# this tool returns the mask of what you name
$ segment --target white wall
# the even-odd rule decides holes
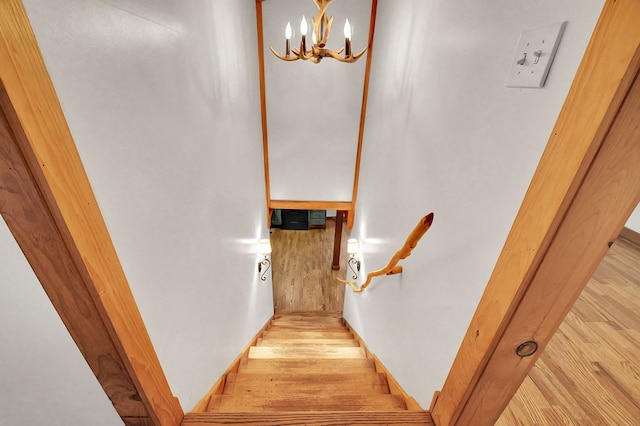
[[[265,207],[254,1],[210,0],[140,2],[129,0],[48,2],[44,0],[24,1],[49,70],[117,250],[169,383],[185,410],[192,408],[272,314],[271,282],[261,283],[257,275],[256,240],[267,236]],[[39,342],[19,342],[24,347],[32,347],[45,359],[41,368],[25,362],[20,385],[1,377],[2,406],[0,424],[99,424],[82,418],[104,411],[109,402],[99,390],[87,366],[68,354],[75,351],[55,338]],[[54,316],[42,294],[26,316],[19,308],[2,311],[1,332],[15,340],[20,328],[39,329]],[[69,363],[77,366],[78,381],[51,381],[51,388],[59,393],[50,404],[61,404],[55,411],[75,410],[78,420],[40,422],[47,414],[46,396],[34,398],[35,384],[49,388],[42,380],[41,369],[51,369],[51,376],[65,371]],[[39,292],[32,275],[18,269],[3,255],[0,259],[3,286],[10,285],[15,297],[29,299]],[[21,363],[3,342],[1,353],[5,370]],[[0,234],[0,249],[20,258],[11,237]],[[103,424],[118,424],[120,420],[112,414]]]
[[[123,424],[50,302],[3,220],[0,220],[0,327],[0,426],[25,425],[79,426],[84,425],[106,426]]]
[[[640,204],[634,211],[628,220],[625,226],[630,229],[640,233]]]
[[[376,279],[363,294],[346,293],[345,316],[403,387],[427,408],[434,391],[440,389],[503,244],[569,88],[604,1],[600,0],[543,1],[495,0],[491,2],[457,1],[381,0],[379,7],[356,217],[352,235],[360,238],[365,272],[384,266],[423,215],[435,211],[434,225],[405,262],[403,275]],[[505,81],[521,31],[565,21],[569,21],[544,90],[505,88]]]

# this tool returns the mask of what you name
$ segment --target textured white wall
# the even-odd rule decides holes
[[[347,291],[345,316],[408,392],[427,407],[435,390],[440,389],[505,239],[571,83],[604,1],[600,0],[543,1],[495,0],[490,2],[458,1],[380,0],[356,217],[352,235],[360,238],[364,259],[364,272],[383,267],[421,217],[431,211],[435,212],[434,225],[404,264],[403,275],[379,278],[360,296]],[[520,32],[565,20],[569,22],[544,89],[513,89],[504,87]]]
[[[640,204],[634,211],[631,216],[628,220],[625,226],[628,228],[637,232],[640,232]]]
[[[24,1],[50,73],[117,250],[169,383],[185,410],[192,408],[272,314],[271,282],[261,283],[257,275],[257,239],[267,236],[265,207],[254,1],[225,0],[177,2],[165,0],[150,3],[129,0],[48,2],[43,0]],[[20,386],[2,376],[0,386],[2,408],[0,424],[100,424],[81,418],[105,411],[113,411],[85,364],[68,355],[70,337],[22,343],[44,357],[42,367],[33,367],[33,359],[24,364]],[[29,315],[17,316],[16,310],[3,310],[0,331],[15,340],[21,326],[28,329],[55,328],[52,310],[43,298],[29,308]],[[8,278],[0,277],[3,287],[9,285],[10,300],[35,298],[34,276],[19,271],[4,254],[0,259],[2,274],[12,274]],[[74,409],[78,420],[42,421],[50,404],[59,404],[56,413]],[[23,362],[3,343],[1,351],[4,369]],[[21,257],[7,232],[0,235],[0,249]],[[56,393],[36,399],[38,385]],[[67,367],[75,381],[58,377]],[[118,424],[113,412],[102,424]],[[53,369],[50,385],[42,369]]]

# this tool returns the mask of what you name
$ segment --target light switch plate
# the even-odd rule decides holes
[[[523,32],[520,37],[513,62],[510,70],[506,85],[508,87],[539,88],[543,87],[567,22],[564,22]]]

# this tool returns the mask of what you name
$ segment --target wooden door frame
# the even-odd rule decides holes
[[[633,183],[637,177],[624,163],[636,158],[624,141],[625,127],[631,127],[628,110],[637,96],[636,77],[640,61],[640,3],[636,0],[608,0],[566,102],[492,276],[442,390],[431,408],[438,425],[490,423],[506,405],[595,267],[637,203],[639,194]],[[41,282],[96,376],[127,424],[178,425],[183,413],[169,388],[125,278],[43,62],[21,1],[7,0],[0,3],[0,80],[4,86],[2,100],[3,128],[0,184],[12,190],[0,189],[0,210]],[[514,354],[519,343],[534,339],[540,348],[533,356],[521,358]],[[79,293],[89,310],[80,318],[72,307]],[[117,367],[104,376],[99,359],[113,359]],[[38,233],[29,235],[35,227],[30,214],[39,211]],[[605,194],[597,181],[615,176],[616,180],[607,182]],[[576,262],[576,268],[561,265],[567,260]],[[60,247],[61,256],[50,248]],[[564,279],[568,271],[577,271]]]
[[[572,306],[640,199],[640,25],[640,0],[607,0],[574,81],[518,214],[441,392],[433,396],[432,413],[437,425],[491,425],[497,420]]]
[[[183,412],[177,399],[172,394],[112,243],[37,44],[21,0],[3,0],[0,4],[0,212],[54,306],[90,367],[125,424],[139,426],[177,426],[182,422]]]

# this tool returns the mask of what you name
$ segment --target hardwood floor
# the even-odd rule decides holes
[[[311,229],[306,231],[273,229],[271,234],[274,302],[274,308],[276,312],[289,310],[300,311],[329,311],[342,313],[343,309],[345,286],[333,279],[331,267],[335,226],[335,218],[327,218],[327,224],[326,229]],[[350,232],[345,223],[342,232],[342,241],[340,265],[340,270],[336,272],[340,277],[344,277],[347,258],[346,245]]]
[[[501,425],[605,425],[625,426],[640,425],[640,246],[621,238],[616,241],[542,355],[496,424]]]

